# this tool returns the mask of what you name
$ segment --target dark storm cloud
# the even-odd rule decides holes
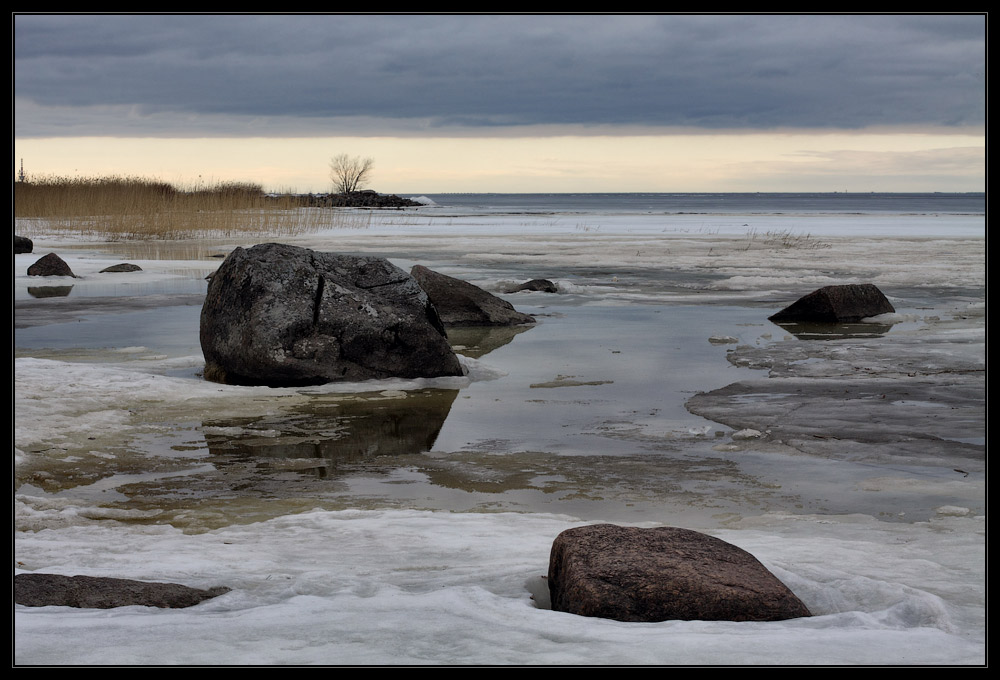
[[[848,128],[875,125],[982,125],[985,120],[985,17],[981,16],[337,16],[254,15],[214,16],[19,16],[14,20],[16,131],[20,135],[79,134],[81,125],[98,128],[107,112],[129,108],[130,133],[158,134],[157,125],[203,126],[218,134],[228,123],[232,134],[247,134],[250,121],[267,121],[288,131],[337,134],[330,121],[350,117],[424,126],[579,125],[690,126],[713,128],[833,127]],[[103,133],[121,133],[123,123],[111,116]]]

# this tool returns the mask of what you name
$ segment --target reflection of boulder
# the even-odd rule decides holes
[[[180,608],[189,607],[228,592],[229,588],[221,586],[207,590],[195,589],[181,584],[148,582],[117,578],[85,576],[67,576],[56,574],[31,572],[15,574],[15,602],[24,606],[62,606],[105,609],[126,606],[148,606],[164,608]]]
[[[791,305],[771,316],[769,320],[776,323],[795,322],[820,323],[857,322],[862,319],[896,311],[878,288],[872,284],[849,284],[823,287],[801,298]]]
[[[464,356],[478,359],[492,351],[511,342],[515,336],[533,327],[529,325],[520,325],[516,326],[488,326],[466,327],[449,327],[448,332],[448,338],[456,352]]]
[[[313,460],[319,464],[303,464],[298,467],[318,470],[321,475],[339,463],[352,462],[377,456],[414,454],[428,451],[432,448],[458,394],[458,390],[429,389],[416,392],[406,392],[401,395],[376,393],[346,397],[295,414],[244,423],[217,421],[205,422],[206,440],[213,455],[228,456],[243,455],[255,458]],[[230,427],[239,427],[239,435],[226,434]],[[276,460],[273,467],[282,467]]]
[[[248,249],[236,248],[211,278],[202,311],[200,339],[206,361],[205,378],[222,383],[289,386],[395,377],[412,378],[462,375],[462,367],[449,345],[441,322],[427,295],[412,277],[383,258],[323,253],[271,242]]]
[[[889,332],[893,324],[869,323],[798,323],[780,322],[779,327],[800,339],[807,340],[829,340],[880,336]]]
[[[641,528],[602,524],[574,528],[563,532],[553,541],[548,577],[552,608],[557,611],[624,621],[653,622],[671,620],[775,621],[810,616],[807,607],[752,555],[722,540],[690,530],[671,527]]]
[[[416,265],[411,270],[411,274],[427,294],[437,310],[443,323],[447,326],[504,326],[535,323],[534,317],[516,311],[510,303],[470,283],[435,272],[421,265]]]
[[[27,272],[28,276],[64,276],[76,278],[74,274],[67,263],[54,253],[49,253],[38,260],[33,264],[28,267]]]
[[[35,298],[64,297],[69,295],[73,287],[71,284],[67,286],[42,286],[28,287],[27,290],[30,295]]]

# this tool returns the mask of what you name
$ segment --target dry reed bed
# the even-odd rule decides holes
[[[18,232],[30,237],[35,234],[57,232],[111,240],[204,238],[214,236],[288,236],[330,228],[362,228],[368,226],[371,214],[304,207],[304,198],[289,193],[280,195],[266,194],[259,185],[230,182],[184,189],[159,181],[141,177],[70,178],[54,177],[14,183],[14,211]]]

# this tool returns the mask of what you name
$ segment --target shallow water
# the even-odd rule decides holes
[[[734,429],[690,413],[684,404],[692,395],[765,374],[762,370],[734,366],[726,357],[737,346],[766,347],[789,337],[787,330],[766,321],[770,309],[760,304],[665,304],[644,293],[663,292],[663,273],[622,274],[627,281],[610,281],[606,271],[556,270],[566,292],[507,295],[520,310],[536,315],[538,324],[507,329],[453,329],[450,335],[457,352],[475,362],[473,380],[457,388],[435,387],[371,389],[361,385],[332,393],[304,390],[291,406],[284,391],[261,390],[250,413],[231,417],[227,406],[215,414],[201,403],[193,407],[175,406],[169,414],[146,412],[129,437],[107,456],[72,456],[72,476],[49,475],[41,486],[32,482],[33,465],[25,466],[19,493],[51,492],[121,510],[155,511],[155,520],[197,530],[280,515],[309,504],[330,508],[391,507],[450,510],[555,512],[636,522],[669,514],[699,524],[753,512],[807,508],[826,512],[883,511],[860,494],[824,496],[815,487],[856,481],[872,473],[869,468],[837,468],[834,480],[788,483],[779,464],[762,454],[740,455],[725,449]],[[69,361],[97,362],[141,370],[150,362],[201,356],[198,341],[199,305],[180,304],[130,311],[122,297],[122,309],[14,331],[17,355]],[[200,363],[187,361],[157,372],[201,384]],[[836,337],[869,337],[892,332],[893,324],[838,328]],[[465,272],[499,282],[529,275],[509,264],[501,271]],[[670,278],[676,290],[688,290],[693,278],[675,274]]]

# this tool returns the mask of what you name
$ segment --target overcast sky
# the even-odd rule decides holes
[[[986,24],[984,15],[801,15],[795,16],[757,15],[421,15],[405,16],[297,15],[15,15],[14,20],[14,133],[17,140],[59,137],[161,138],[540,137],[575,135],[748,134],[792,130],[797,134],[881,130],[984,135]]]

